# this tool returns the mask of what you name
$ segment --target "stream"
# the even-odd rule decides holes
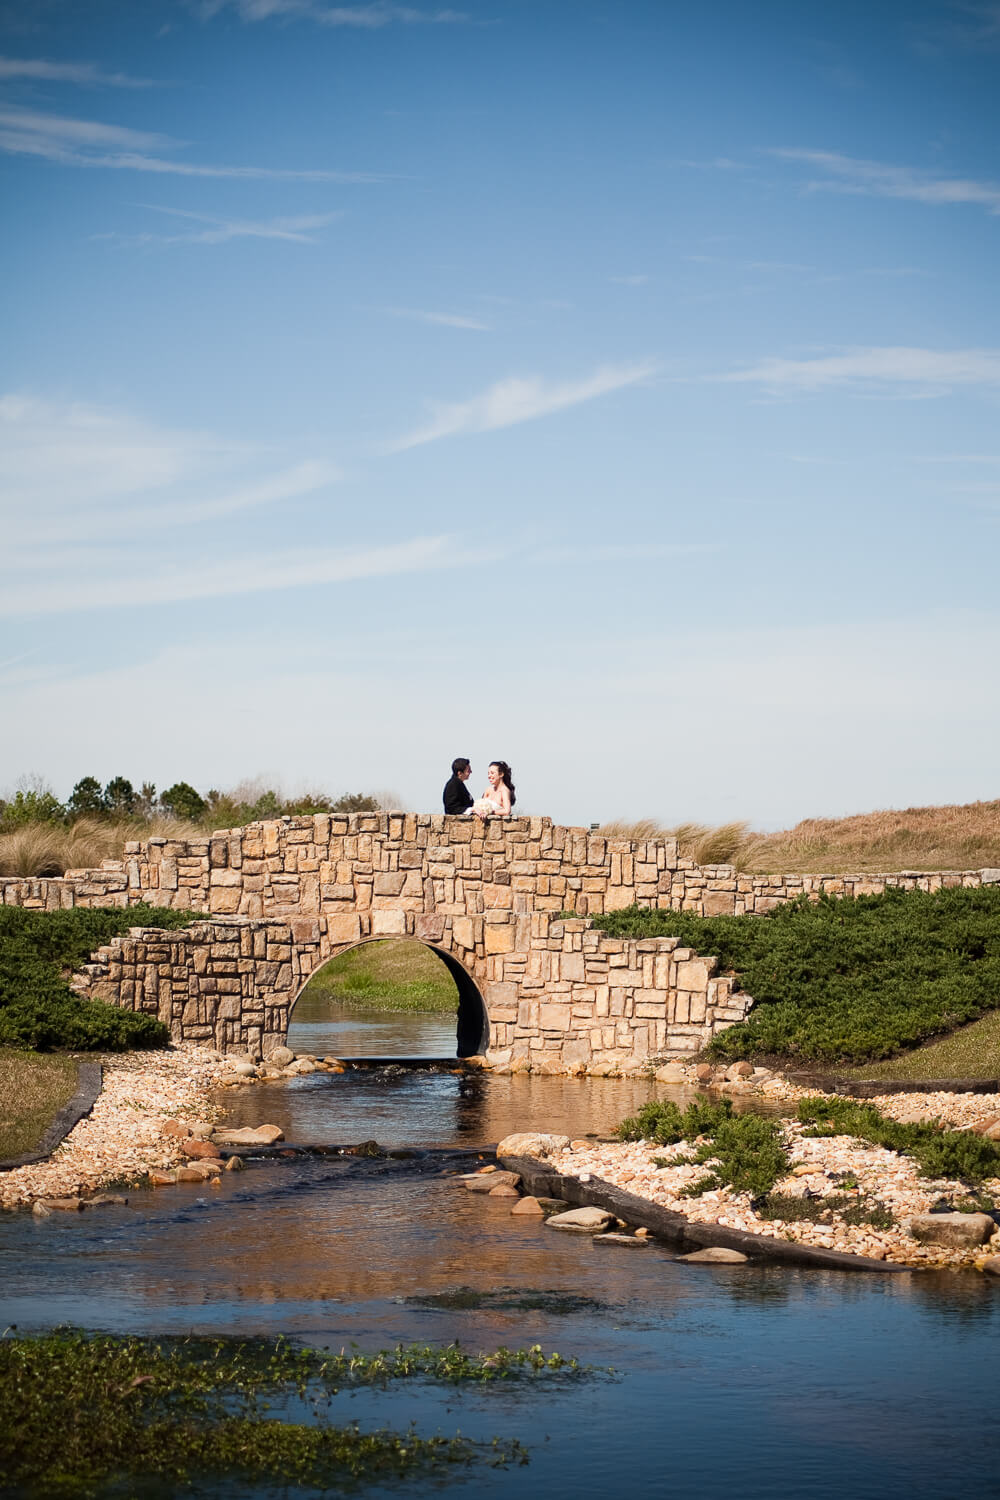
[[[482,1438],[519,1438],[530,1452],[528,1467],[460,1469],[433,1488],[459,1496],[570,1495],[626,1492],[772,1498],[775,1493],[880,1500],[998,1492],[1000,1440],[993,1399],[1000,1324],[1000,1287],[978,1274],[917,1273],[889,1276],[676,1262],[665,1249],[604,1246],[510,1214],[510,1202],[465,1192],[446,1175],[469,1164],[448,1152],[474,1152],[521,1128],[602,1134],[662,1087],[637,1080],[502,1077],[389,1066],[221,1092],[233,1124],[278,1123],[289,1142],[328,1145],[375,1139],[388,1148],[417,1148],[414,1159],[368,1160],[334,1155],[252,1160],[215,1190],[196,1184],[131,1193],[128,1204],[39,1221],[24,1213],[0,1218],[0,1277],[3,1323],[27,1331],[65,1323],[109,1331],[286,1335],[308,1343],[371,1350],[409,1341],[458,1342],[472,1350],[537,1343],[600,1369],[582,1382],[502,1382],[476,1389],[400,1383],[393,1389],[340,1394],[332,1409],[347,1420]],[[296,1049],[343,1055],[446,1056],[455,1043],[439,1018],[351,1013],[299,1019],[288,1041]],[[424,1493],[419,1481],[361,1486],[365,1496]],[[285,1493],[244,1487],[199,1489],[211,1495]]]

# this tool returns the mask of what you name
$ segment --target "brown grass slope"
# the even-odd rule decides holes
[[[838,819],[807,819],[788,830],[765,834],[752,831],[747,822],[733,822],[715,828],[693,822],[666,828],[653,819],[605,823],[598,832],[609,838],[649,840],[664,837],[677,837],[681,855],[700,864],[733,863],[741,872],[766,874],[895,872],[902,870],[961,870],[1000,866],[1000,800],[968,804],[877,811]]]

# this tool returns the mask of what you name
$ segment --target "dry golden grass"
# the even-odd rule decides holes
[[[611,839],[647,842],[670,838],[677,839],[679,855],[702,865],[734,863],[740,868],[744,848],[755,836],[748,833],[748,824],[742,820],[714,827],[692,822],[667,827],[650,818],[630,822],[619,820],[601,825],[596,832],[602,836]]]
[[[734,822],[714,827],[691,822],[667,828],[653,819],[605,823],[597,831],[604,837],[642,842],[669,837],[677,838],[681,856],[702,864],[731,863],[740,871],[765,874],[893,872],[903,870],[957,870],[1000,867],[1000,801],[958,805],[877,811],[838,819],[808,819],[789,830],[765,834],[751,831],[747,822]]]
[[[1000,866],[1000,800],[970,804],[877,811],[838,819],[809,819],[784,832],[749,836],[742,858],[745,869],[763,873],[837,873],[912,870],[958,870]]]
[[[205,836],[204,831],[192,824],[161,818],[148,821],[107,822],[83,818],[68,826],[44,823],[27,824],[16,830],[0,835],[0,875],[41,876],[59,876],[69,869],[98,868],[104,860],[121,860],[125,843],[130,840],[163,837],[182,840]]]

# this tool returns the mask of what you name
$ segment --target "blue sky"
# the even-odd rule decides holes
[[[1000,354],[998,318],[1000,4],[919,0],[673,4],[668,0],[455,0],[454,6],[309,0],[42,0],[0,6],[0,175],[4,212],[0,365],[0,791],[35,771],[64,795],[82,774],[225,787],[261,773],[288,790],[393,788],[409,807],[434,809],[452,756],[470,755],[477,789],[491,757],[512,762],[522,808],[576,823],[627,815],[785,826],[805,816],[996,797]]]

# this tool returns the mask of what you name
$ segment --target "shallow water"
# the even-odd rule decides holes
[[[769,1268],[686,1266],[658,1248],[616,1250],[509,1215],[510,1202],[470,1194],[446,1175],[457,1163],[434,1155],[418,1162],[322,1158],[256,1161],[214,1191],[195,1184],[133,1195],[128,1206],[36,1221],[24,1213],[0,1219],[2,1317],[26,1330],[66,1322],[115,1330],[290,1334],[313,1343],[375,1348],[406,1340],[460,1341],[473,1350],[535,1342],[618,1372],[574,1384],[503,1383],[476,1390],[411,1385],[338,1397],[333,1410],[366,1424],[417,1422],[418,1430],[520,1438],[531,1450],[528,1468],[460,1470],[445,1488],[457,1494],[570,1496],[608,1492],[764,1496],[944,1497],[963,1491],[996,1494],[1000,1447],[992,1394],[1000,1320],[1000,1287],[976,1275],[869,1275]],[[223,1094],[233,1118],[277,1120],[296,1141],[341,1142],[373,1137],[394,1145],[479,1146],[521,1126],[601,1133],[648,1095],[651,1085],[634,1081],[461,1077],[449,1073],[351,1073]],[[407,1485],[367,1487],[366,1495],[406,1493]]]

